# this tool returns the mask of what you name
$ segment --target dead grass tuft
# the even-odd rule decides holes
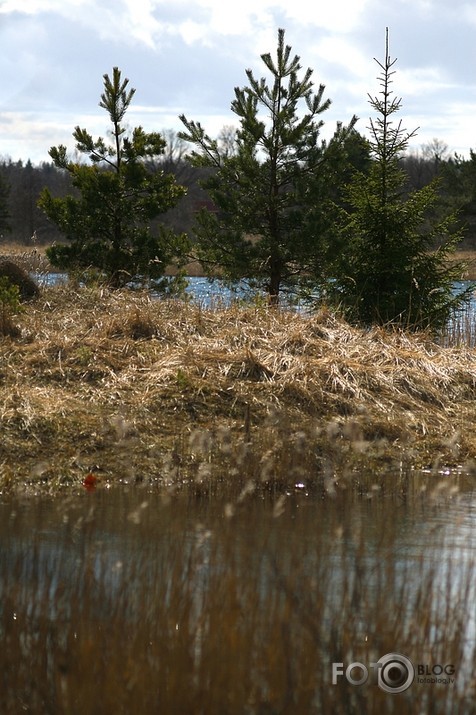
[[[111,323],[106,329],[106,333],[109,337],[118,338],[129,337],[135,340],[152,338],[156,333],[156,327],[149,313],[136,306],[125,313],[124,316],[113,318]]]
[[[45,247],[38,247],[29,248],[24,245],[10,243],[0,245],[0,260],[12,261],[23,269],[28,272],[45,273],[51,271],[51,265],[45,253]]]

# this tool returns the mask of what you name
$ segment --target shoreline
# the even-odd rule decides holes
[[[31,247],[17,244],[0,244],[0,260],[11,260],[17,263],[23,268],[28,271],[33,271],[43,273],[51,272],[52,268],[45,254],[46,246]],[[461,280],[465,280],[476,281],[476,250],[462,250],[456,252],[452,260],[454,262],[464,261],[468,264],[467,268],[461,276]],[[206,277],[206,273],[198,261],[192,261],[185,265],[186,271],[186,277]],[[167,275],[175,275],[177,270],[172,267],[168,267],[165,273]]]
[[[0,244],[0,260],[4,260],[13,261],[29,272],[47,273],[54,272],[54,270],[45,254],[46,246],[33,248],[16,244]],[[186,277],[205,277],[206,275],[198,261],[192,261],[185,265],[186,271]],[[176,275],[177,271],[174,267],[168,267],[165,272],[167,276]]]

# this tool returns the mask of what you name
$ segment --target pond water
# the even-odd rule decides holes
[[[206,307],[218,304],[228,304],[237,299],[244,298],[247,293],[247,286],[245,282],[236,286],[236,288],[232,289],[226,286],[220,280],[210,281],[204,277],[194,277],[188,277],[188,285],[185,292],[194,300]],[[39,285],[55,285],[59,283],[67,281],[67,275],[62,273],[53,273],[42,273],[38,274],[32,273],[32,277],[37,281]]]
[[[46,713],[375,713],[469,713],[474,702],[475,627],[476,499],[471,475],[391,475],[386,488],[359,494],[348,489],[333,495],[272,494],[204,497],[192,491],[172,495],[150,487],[106,487],[71,495],[4,498],[0,499],[0,628],[2,637],[0,711]]]
[[[194,277],[188,277],[188,285],[185,292],[194,300],[198,302],[205,307],[221,304],[229,305],[233,300],[244,299],[252,294],[245,280],[239,283],[233,289],[225,285],[219,280],[210,281],[205,277]],[[32,277],[41,285],[54,285],[60,282],[67,280],[67,275],[60,273],[36,274],[32,272]],[[476,293],[466,312],[473,320],[476,310]],[[467,281],[460,281],[455,286],[455,291],[460,291],[473,284],[473,282]],[[299,309],[299,302],[297,306]]]

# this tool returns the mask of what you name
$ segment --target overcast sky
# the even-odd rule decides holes
[[[285,40],[300,57],[303,68],[312,68],[315,85],[324,84],[333,106],[323,116],[328,134],[334,130],[336,121],[347,122],[354,113],[360,118],[356,128],[365,135],[372,114],[367,95],[379,92],[377,77],[379,70],[373,58],[384,58],[386,25],[390,33],[390,56],[396,60],[393,89],[402,100],[401,119],[406,130],[420,129],[410,148],[415,151],[435,138],[446,143],[451,151],[467,155],[470,148],[476,148],[476,3],[459,0],[328,0],[321,2],[301,0],[150,0],[0,0],[0,158],[37,162],[49,161],[48,148],[63,143],[73,151],[72,131],[78,124],[97,136],[105,136],[108,129],[108,114],[98,107],[104,75],[117,65],[137,91],[127,117],[130,126],[142,125],[147,131],[180,130],[179,114],[201,121],[208,133],[215,137],[224,125],[237,125],[230,108],[234,87],[247,85],[245,69],[252,68],[257,76],[267,75],[259,55],[267,51],[275,55],[278,28],[285,28]]]

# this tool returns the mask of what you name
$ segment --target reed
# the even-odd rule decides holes
[[[450,322],[439,338],[439,343],[447,347],[468,348],[474,349],[476,345],[476,316],[473,306],[468,306],[467,308],[459,312]]]
[[[46,246],[33,246],[33,247],[25,245],[12,243],[2,243],[0,246],[0,259],[3,261],[10,261],[29,273],[35,273],[41,275],[45,275],[52,270],[50,263],[45,252]]]

